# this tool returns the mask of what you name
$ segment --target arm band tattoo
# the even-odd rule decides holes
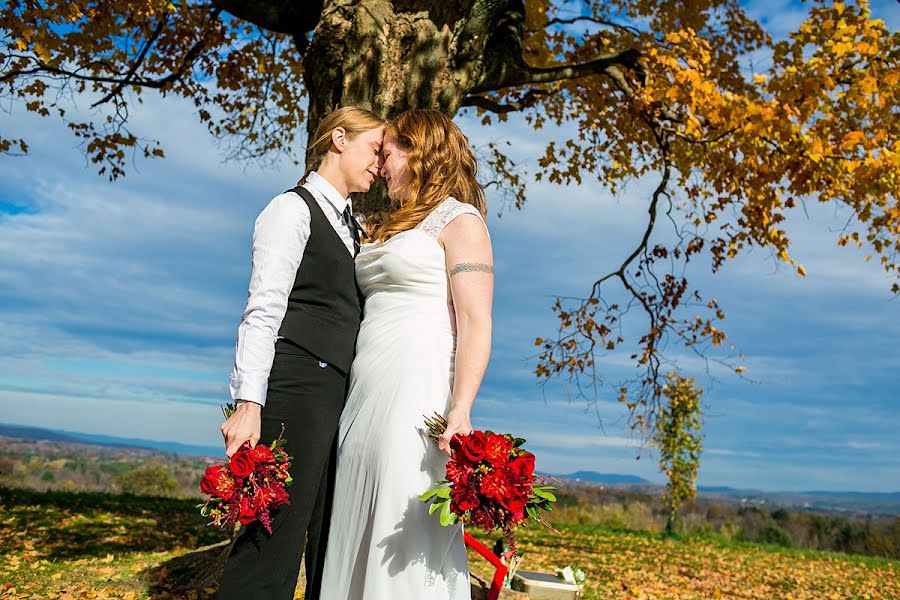
[[[493,266],[488,264],[480,263],[459,263],[452,268],[449,274],[451,277],[459,273],[466,272],[476,272],[493,273]]]

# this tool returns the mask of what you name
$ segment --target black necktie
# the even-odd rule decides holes
[[[356,222],[351,212],[349,203],[345,208],[342,214],[342,219],[347,227],[349,228],[353,241],[354,257],[360,252],[360,237]]]

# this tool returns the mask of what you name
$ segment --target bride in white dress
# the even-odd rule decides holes
[[[469,576],[461,524],[443,528],[418,497],[435,480],[444,479],[451,435],[471,432],[470,411],[490,356],[493,261],[486,225],[484,193],[475,180],[476,164],[467,139],[449,118],[435,110],[418,110],[405,112],[385,127],[382,171],[394,209],[377,220],[356,260],[356,276],[366,302],[351,374],[349,393],[339,426],[337,472],[321,597],[328,600],[361,599],[371,600],[470,599]],[[436,412],[446,416],[450,426],[438,446],[426,436],[422,417]]]

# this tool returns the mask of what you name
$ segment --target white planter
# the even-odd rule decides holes
[[[569,583],[557,575],[544,573],[519,570],[515,574],[511,583],[512,589],[519,591],[526,592],[531,600],[578,600],[580,588],[576,585]]]

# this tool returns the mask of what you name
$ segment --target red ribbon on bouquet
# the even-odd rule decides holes
[[[489,549],[468,533],[464,531],[464,538],[466,545],[472,548],[491,563],[496,569],[487,598],[487,600],[497,600],[502,589],[507,573],[507,565]]]

